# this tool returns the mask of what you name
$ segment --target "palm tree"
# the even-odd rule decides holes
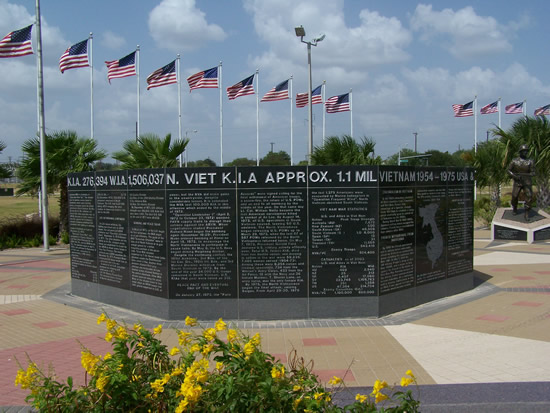
[[[154,134],[143,134],[136,140],[128,140],[123,143],[124,150],[116,152],[111,156],[122,163],[121,168],[126,169],[153,168],[175,167],[178,166],[178,157],[184,152],[186,147],[190,140],[186,138],[180,140],[176,139],[172,143],[171,134],[167,134],[163,140]]]
[[[0,179],[7,178],[11,177],[11,172],[5,165],[1,165],[0,163]],[[0,141],[0,154],[6,147],[6,146],[4,142]]]
[[[477,151],[471,153],[473,166],[476,170],[476,179],[478,187],[487,187],[491,188],[491,202],[495,207],[500,207],[500,187],[502,183],[507,182],[510,178],[507,172],[507,166],[504,159],[506,147],[498,140],[493,140],[480,143],[477,147]]]
[[[374,140],[364,137],[359,144],[349,135],[345,135],[340,138],[336,136],[328,137],[323,146],[315,147],[311,156],[312,165],[374,165],[382,163],[380,157],[373,158],[375,144]]]
[[[550,123],[545,116],[529,117],[525,116],[519,119],[506,131],[498,127],[492,131],[495,136],[498,136],[500,141],[505,148],[504,153],[504,165],[508,165],[513,158],[517,156],[519,147],[523,144],[529,145],[529,157],[534,159],[536,172],[536,184],[538,189],[537,200],[537,206],[544,209],[550,206]]]
[[[45,135],[46,160],[45,160],[47,173],[46,177],[48,194],[57,189],[60,191],[59,203],[60,207],[60,234],[69,231],[68,210],[67,174],[73,172],[93,171],[94,163],[102,159],[107,155],[105,151],[97,149],[97,142],[89,138],[79,138],[76,132],[68,130]],[[23,180],[17,192],[17,195],[26,194],[36,195],[40,188],[41,179],[40,166],[40,146],[39,137],[26,140],[21,147],[25,157],[17,170],[17,176]]]

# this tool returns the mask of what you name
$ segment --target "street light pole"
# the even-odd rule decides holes
[[[311,156],[313,149],[313,127],[312,104],[312,76],[311,53],[311,46],[317,46],[317,43],[321,41],[325,38],[325,35],[323,34],[316,38],[311,41],[304,41],[303,38],[305,35],[305,30],[302,25],[295,28],[296,37],[297,36],[301,38],[301,42],[307,44],[308,62],[308,123],[309,121],[308,130],[308,163],[311,164]]]

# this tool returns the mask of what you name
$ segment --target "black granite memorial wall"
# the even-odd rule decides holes
[[[180,319],[190,315],[204,319],[284,319],[380,316],[473,288],[473,169],[367,166],[299,167],[180,168],[154,169],[71,174],[68,179],[70,222],[72,288],[73,294],[168,319]]]

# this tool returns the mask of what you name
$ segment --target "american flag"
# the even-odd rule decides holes
[[[32,24],[22,29],[10,32],[0,42],[0,58],[18,57],[33,54],[31,39]]]
[[[88,39],[85,40],[74,45],[69,47],[63,54],[60,59],[59,65],[61,73],[64,73],[65,70],[76,68],[88,67],[89,63],[87,49]]]
[[[194,89],[207,88],[218,88],[218,67],[214,67],[197,73],[187,78],[188,83],[191,91]]]
[[[550,104],[546,105],[536,109],[534,112],[534,114],[535,116],[550,115]]]
[[[496,101],[494,102],[489,104],[481,108],[480,113],[482,114],[486,114],[497,113],[498,111],[498,101]]]
[[[473,101],[470,102],[462,105],[458,104],[453,104],[452,106],[453,110],[455,113],[455,117],[463,117],[472,116],[474,115],[473,108]]]
[[[289,99],[289,80],[287,79],[276,86],[266,93],[261,100],[261,102],[271,101],[275,101]]]
[[[296,107],[299,108],[304,107],[308,105],[308,94],[307,92],[305,93],[298,93],[296,96]],[[323,84],[317,87],[312,91],[312,104],[319,104],[323,103],[322,101],[322,97],[321,93]]]
[[[176,64],[175,60],[168,64],[163,67],[156,70],[148,76],[146,80],[148,85],[146,90],[156,87],[177,83]]]
[[[240,96],[251,95],[255,94],[253,82],[255,74],[254,74],[249,77],[232,86],[227,88],[227,93],[229,100],[235,99]]]
[[[512,105],[507,105],[505,108],[505,114],[522,114],[523,112],[523,102],[519,102],[521,103],[510,104]]]
[[[136,70],[135,60],[136,52],[134,51],[128,55],[118,60],[112,61],[105,61],[108,68],[108,79],[110,84],[111,79],[127,77],[137,75]]]
[[[350,111],[349,93],[347,93],[342,95],[334,96],[326,100],[325,105],[327,113],[334,113],[341,112]]]

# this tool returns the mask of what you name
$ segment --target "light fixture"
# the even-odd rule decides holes
[[[305,30],[303,27],[304,26],[299,26],[295,28],[295,32],[297,37],[304,37],[306,35]]]

